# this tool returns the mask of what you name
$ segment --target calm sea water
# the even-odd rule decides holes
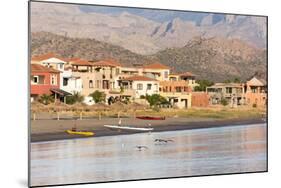
[[[33,143],[31,145],[31,186],[94,182],[155,178],[168,177],[187,176],[244,172],[265,171],[267,162],[266,145],[266,124],[256,124],[254,125],[236,126],[193,130],[162,132],[148,134],[148,133],[129,135],[101,137],[93,138]],[[166,144],[155,143],[154,140],[159,139],[170,139],[174,141]],[[148,148],[140,151],[135,147],[139,144]]]

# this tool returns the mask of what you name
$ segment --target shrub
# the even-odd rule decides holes
[[[214,83],[208,80],[197,80],[196,83],[200,85],[199,86],[195,86],[194,91],[204,91],[207,89],[205,88],[214,84]]]
[[[104,92],[101,92],[97,90],[96,91],[90,94],[89,96],[91,96],[95,102],[95,103],[104,102],[105,102],[105,100],[106,96]]]
[[[38,100],[40,103],[47,105],[53,102],[54,102],[54,97],[51,95],[44,94],[40,96]]]
[[[227,106],[228,105],[228,101],[226,99],[222,99],[221,102],[221,103],[223,106]]]
[[[68,96],[66,98],[66,103],[69,104],[80,103],[84,101],[84,96],[83,96],[76,92],[77,93],[72,94],[74,95]]]
[[[150,105],[151,106],[155,106],[165,104],[169,104],[169,102],[162,96],[158,94],[155,94],[151,95],[146,95],[145,97],[146,99]]]

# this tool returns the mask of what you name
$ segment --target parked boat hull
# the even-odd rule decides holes
[[[93,132],[85,131],[78,131],[66,130],[66,131],[68,134],[77,135],[89,136],[93,136],[95,134]]]
[[[126,126],[110,125],[105,125],[103,126],[111,129],[122,130],[124,130],[131,131],[129,130],[134,131],[151,131],[155,128],[149,128],[133,127]]]
[[[137,116],[136,118],[144,120],[165,120],[165,117],[157,117],[143,116]]]

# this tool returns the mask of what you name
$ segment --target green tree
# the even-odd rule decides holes
[[[223,82],[225,83],[229,83],[233,82],[229,79],[228,79]]]
[[[95,102],[95,103],[104,102],[105,102],[105,100],[106,96],[104,92],[101,92],[97,90],[96,91],[90,94],[89,96],[91,96]]]
[[[241,83],[241,79],[237,77],[235,78],[234,78],[233,82],[236,83]]]
[[[77,92],[76,91],[73,95],[69,96],[66,97],[66,103],[69,104],[80,103],[84,101],[84,96],[81,95]]]
[[[154,94],[152,95],[146,95],[146,97],[145,97],[148,102],[150,105],[151,106],[155,106],[163,104],[169,104],[169,102],[162,96],[158,94]]]
[[[227,106],[228,105],[228,101],[227,100],[223,98],[221,101],[221,103],[223,106]]]
[[[38,101],[41,103],[45,104],[46,105],[50,104],[50,103],[54,102],[54,97],[51,95],[44,94],[40,96]]]
[[[197,80],[196,83],[200,85],[199,86],[195,86],[194,90],[197,91],[206,91],[206,87],[210,86],[214,84],[212,81],[206,80]]]

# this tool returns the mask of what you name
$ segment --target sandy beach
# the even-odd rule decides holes
[[[95,133],[94,137],[105,136],[119,135],[126,134],[133,134],[140,133],[137,131],[123,131],[111,130],[103,126],[107,124],[113,125],[117,125],[119,120],[118,118],[104,118],[100,120],[96,118],[90,118],[79,120],[75,120],[63,117],[59,120],[51,119],[31,120],[31,142],[49,141],[56,140],[66,139],[81,138],[85,138],[85,136],[75,135],[70,135],[65,132],[68,129],[70,129],[76,125],[77,129],[80,130],[92,131]],[[122,118],[122,125],[125,125],[137,127],[148,127],[148,123],[154,128],[153,132],[183,130],[203,128],[208,128],[224,126],[241,125],[249,124],[264,123],[264,120],[261,118],[247,118],[225,119],[222,120],[214,118],[167,118],[164,120],[143,120],[132,118]]]

